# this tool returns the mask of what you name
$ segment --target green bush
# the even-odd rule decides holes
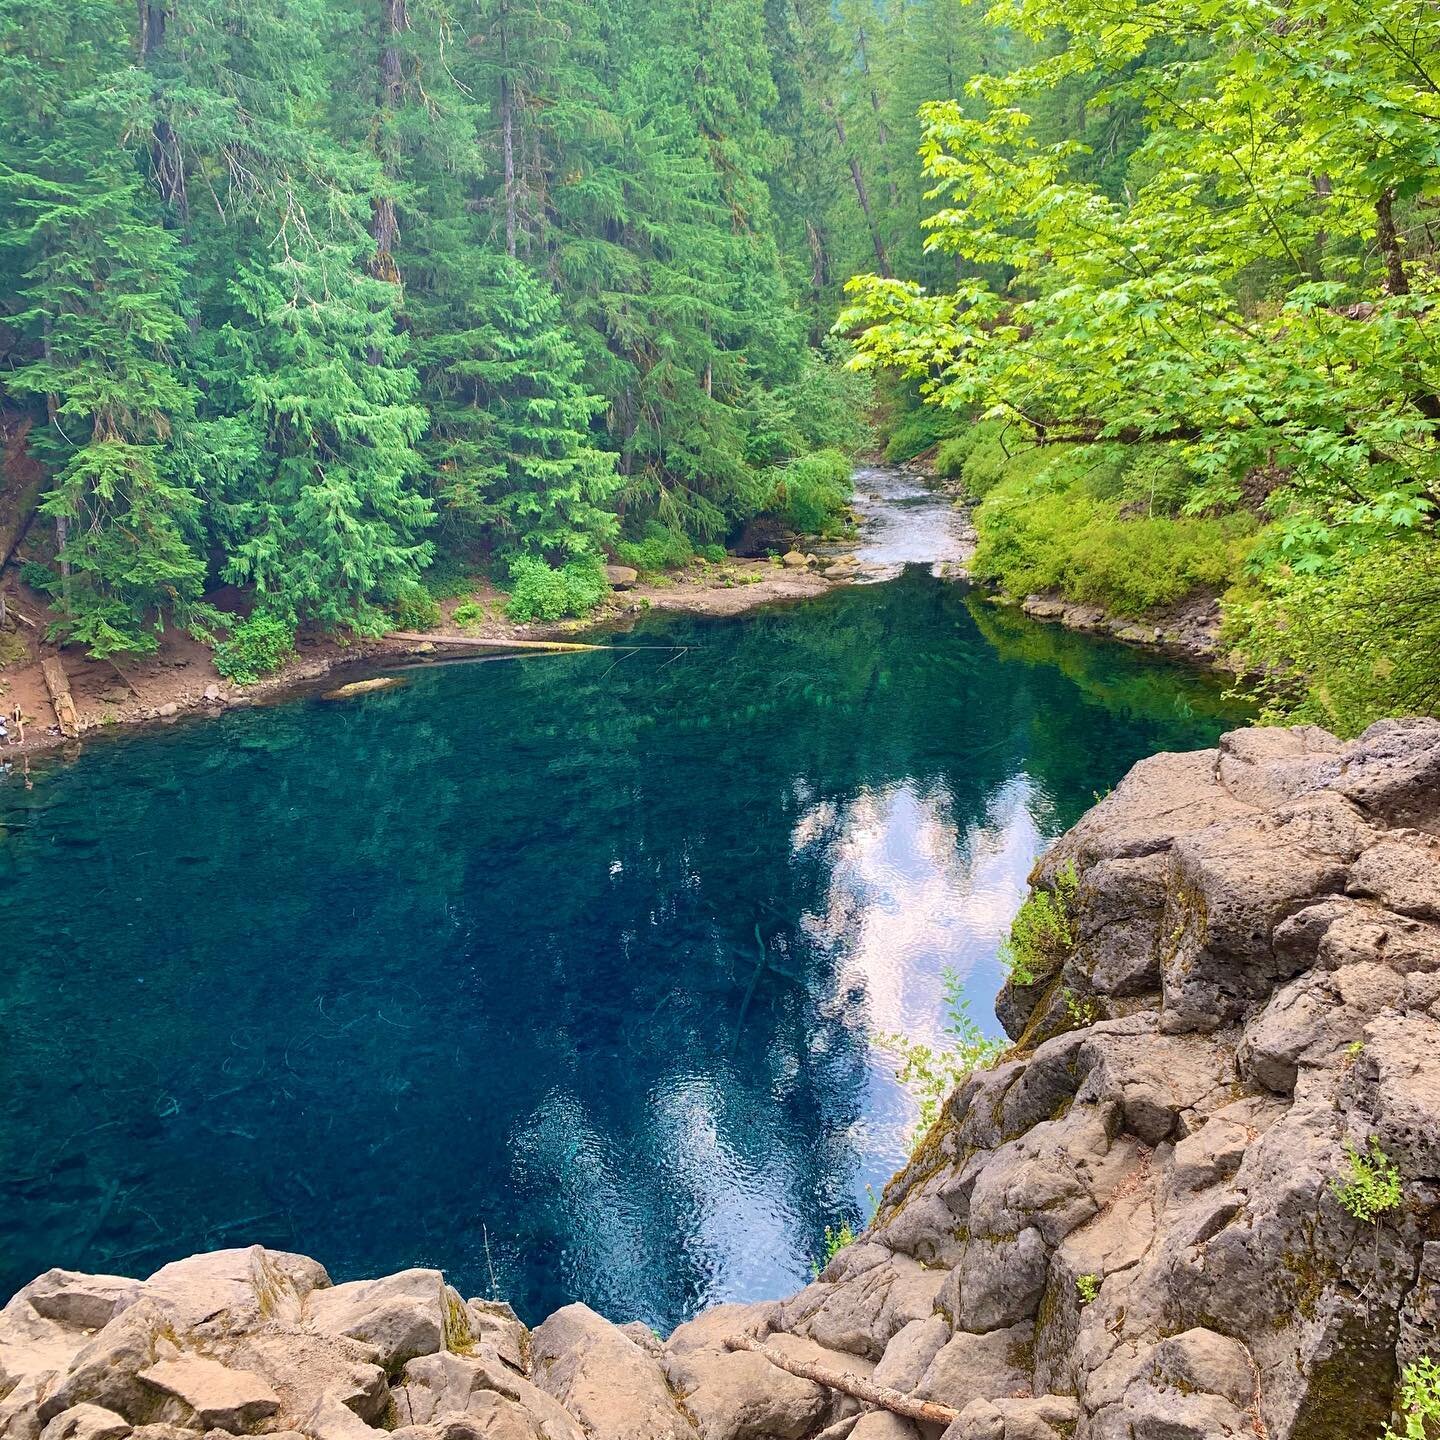
[[[442,616],[439,605],[429,590],[420,582],[410,581],[401,586],[393,603],[393,609],[399,628],[414,631],[427,631],[441,624]]]
[[[790,528],[802,534],[821,534],[843,514],[850,502],[853,492],[851,463],[837,450],[823,450],[795,459],[780,472],[768,509]]]
[[[214,661],[217,671],[228,680],[241,685],[253,684],[263,676],[280,668],[294,653],[295,624],[292,618],[259,609],[246,619],[231,626],[228,637],[214,646]]]
[[[621,563],[642,572],[655,573],[684,566],[693,558],[694,551],[690,539],[683,532],[671,529],[653,520],[648,523],[643,538],[637,541],[623,540],[616,545],[616,555]]]
[[[1390,714],[1440,714],[1440,548],[1430,536],[1391,538],[1379,544],[1346,546],[1318,571],[1298,572],[1277,554],[1252,581],[1227,598],[1224,636],[1245,663],[1260,675],[1267,721],[1311,721],[1348,738]]]
[[[1033,889],[1018,912],[1009,935],[1000,948],[1000,959],[1011,982],[1023,986],[1031,985],[1055,972],[1068,957],[1074,945],[1072,918],[1079,887],[1078,873],[1072,861],[1056,871],[1052,890]]]
[[[551,621],[588,614],[598,606],[609,591],[602,564],[594,558],[576,558],[557,570],[536,557],[518,556],[510,562],[512,588],[506,611],[510,619],[523,623],[535,620]]]
[[[1398,1169],[1372,1135],[1364,1154],[1347,1145],[1346,1156],[1350,1174],[1348,1180],[1332,1182],[1332,1191],[1343,1209],[1354,1218],[1373,1225],[1382,1214],[1398,1209],[1402,1202],[1401,1176]]]
[[[963,993],[963,985],[954,971],[946,969],[942,975],[946,1008],[945,1035],[949,1037],[948,1043],[938,1048],[894,1033],[875,1036],[875,1043],[901,1060],[895,1075],[920,1104],[917,1123],[912,1139],[917,1143],[934,1123],[946,1098],[970,1073],[993,1062],[1005,1047],[1003,1041],[986,1036],[969,1012],[969,1002]]]
[[[899,463],[912,459],[936,446],[940,442],[959,433],[966,424],[963,418],[953,412],[934,406],[924,406],[901,413],[892,423],[884,453],[885,459],[891,463]]]
[[[454,623],[464,628],[479,624],[485,619],[485,607],[472,600],[465,600],[453,610],[452,619]]]
[[[724,563],[729,557],[724,547],[717,544],[707,544],[699,547],[697,553],[708,562],[714,564]]]
[[[1387,1428],[1383,1440],[1440,1440],[1440,1363],[1429,1357],[1422,1357],[1403,1370],[1397,1407],[1404,1429]]]
[[[975,513],[979,544],[971,572],[1014,595],[1056,590],[1069,600],[1098,605],[1117,615],[1134,617],[1174,603],[1203,586],[1222,590],[1239,576],[1259,526],[1253,516],[1243,513],[1214,517],[1128,514],[1119,500],[1098,498],[1072,475],[1075,458],[1061,456],[1037,479],[1013,470],[993,489]],[[977,454],[978,448],[966,466],[967,485]]]

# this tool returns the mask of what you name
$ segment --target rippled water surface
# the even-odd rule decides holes
[[[341,704],[312,700],[90,745],[80,761],[0,784],[0,1105],[0,1288],[6,1292],[52,1264],[138,1274],[199,1248],[257,1241],[316,1254],[339,1280],[421,1263],[445,1266],[467,1293],[503,1293],[531,1320],[572,1298],[665,1328],[712,1300],[772,1295],[804,1279],[826,1222],[864,1218],[866,1184],[880,1185],[903,1156],[912,1109],[869,1036],[938,1029],[942,969],[952,966],[991,1025],[997,946],[1036,853],[1143,754],[1206,743],[1232,719],[1208,681],[1112,645],[1003,616],[915,568],[795,609],[724,621],[654,621],[641,638],[684,649],[556,656],[419,670],[404,688]]]

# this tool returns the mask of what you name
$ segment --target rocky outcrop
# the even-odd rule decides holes
[[[855,1399],[844,1387],[948,1407],[945,1440],[1177,1440],[1260,1435],[1275,1440],[1348,1440],[1377,1435],[1389,1418],[1398,1369],[1440,1348],[1440,722],[1394,721],[1347,745],[1314,728],[1236,731],[1212,751],[1149,758],[1051,850],[1032,879],[1061,897],[1069,936],[1026,985],[1006,988],[999,1009],[1016,1042],[1004,1058],[958,1087],[908,1166],[889,1184],[871,1228],[797,1295],[760,1305],[716,1307],[661,1339],[570,1305],[530,1334],[503,1304],[464,1299],[431,1269],[336,1286],[311,1259],[252,1248],[189,1258],[140,1281],[51,1270],[15,1296],[0,1315],[0,1440],[218,1440],[243,1433],[362,1440],[388,1430],[412,1440],[755,1440],[936,1440],[940,1429]]]
[[[1221,607],[1219,599],[1203,590],[1142,619],[1114,616],[1100,606],[1069,601],[1057,594],[1031,594],[1020,600],[1020,609],[1031,618],[1060,624],[1072,630],[1108,634],[1126,643],[1158,649],[1201,663],[1218,662],[1221,655]]]

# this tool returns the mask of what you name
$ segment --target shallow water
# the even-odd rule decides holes
[[[92,744],[80,761],[0,784],[0,1105],[0,1292],[53,1265],[139,1274],[196,1249],[256,1241],[317,1255],[339,1280],[420,1264],[443,1265],[467,1294],[505,1294],[529,1320],[576,1297],[615,1317],[670,1326],[709,1301],[777,1294],[805,1279],[826,1222],[864,1218],[866,1184],[878,1187],[902,1159],[912,1110],[871,1035],[937,1031],[942,968],[953,967],[992,1029],[997,947],[1036,854],[1143,754],[1205,744],[1236,718],[1207,679],[1106,643],[1001,614],[914,568],[890,583],[848,588],[799,608],[722,621],[654,620],[638,638],[684,649],[554,656],[413,671],[405,688],[342,704],[309,700]]]
[[[862,467],[856,471],[853,506],[860,520],[860,542],[850,548],[857,562],[856,578],[870,582],[897,578],[906,565],[923,565],[937,576],[962,566],[974,549],[968,517],[954,506],[949,498],[909,473],[889,467]]]

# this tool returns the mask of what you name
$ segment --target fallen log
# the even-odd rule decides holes
[[[390,640],[431,643],[437,646],[454,646],[476,648],[511,649],[530,649],[560,651],[598,651],[614,647],[563,641],[509,639],[490,639],[477,637],[431,634],[419,632],[388,632],[384,638]]]
[[[935,1401],[920,1400],[846,1371],[841,1371],[787,1354],[750,1336],[741,1334],[725,1340],[726,1349],[758,1353],[771,1364],[796,1376],[910,1419],[948,1426],[958,1418],[959,1410]]]
[[[58,655],[45,655],[41,661],[41,669],[62,734],[67,738],[75,738],[79,733],[78,716],[62,662]]]

